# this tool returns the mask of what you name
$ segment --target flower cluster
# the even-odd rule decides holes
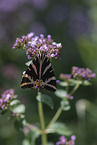
[[[74,98],[74,96],[70,96],[68,93],[66,96],[67,99],[73,100]]]
[[[34,36],[34,33],[32,32],[28,34],[26,35],[28,36],[22,36],[22,38],[17,38],[15,44],[13,45],[13,49],[17,48],[21,48],[26,50],[26,53],[28,57],[28,59],[30,59],[34,58],[34,57],[39,55],[41,53],[45,54],[49,59],[55,59],[53,60],[59,59],[60,53],[60,51],[62,47],[61,43],[58,43],[54,42],[52,38],[51,39],[51,35],[48,35],[47,38],[46,37],[45,39],[43,34],[40,34],[40,36]]]
[[[70,74],[65,74],[61,73],[59,76],[60,79],[65,81],[69,81],[71,79],[72,75]]]
[[[59,139],[59,141],[55,144],[58,145],[75,145],[76,136],[74,135],[72,135],[70,140],[68,142],[67,139],[65,136],[61,136]]]
[[[96,74],[91,72],[93,71],[88,68],[84,69],[86,68],[80,68],[75,66],[73,67],[72,68],[72,74],[73,78],[79,79],[82,80],[88,80],[89,81],[96,76]]]
[[[14,90],[12,89],[8,89],[10,90],[7,90],[1,95],[0,100],[0,112],[6,111],[9,107],[10,106],[10,102],[14,99]]]

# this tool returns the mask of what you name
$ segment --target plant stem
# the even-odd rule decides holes
[[[47,145],[47,136],[45,130],[45,123],[44,119],[43,110],[42,102],[40,101],[38,101],[38,105],[39,113],[40,120],[42,132],[42,145]],[[40,91],[39,93],[38,91],[38,95],[41,95]]]
[[[47,127],[47,130],[51,127],[50,126],[54,124],[60,115],[62,111],[62,110],[61,106],[60,106],[53,118],[50,122]],[[79,82],[73,89],[69,94],[70,97],[78,88],[80,86],[81,82]],[[68,90],[69,84],[66,89],[67,92]],[[49,131],[47,131],[47,132],[48,132]]]
[[[47,128],[47,129],[51,128],[49,127],[54,124],[60,115],[62,111],[62,110],[61,106],[60,106],[53,118],[48,125]]]
[[[78,82],[69,94],[69,96],[73,95],[80,85],[81,83],[80,81],[79,84]]]
[[[67,82],[66,90],[67,94],[69,90],[69,82]]]
[[[32,125],[26,122],[25,126],[31,130],[37,131],[37,132],[41,133],[41,130],[34,125]]]

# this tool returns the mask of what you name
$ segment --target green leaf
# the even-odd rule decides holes
[[[19,104],[21,102],[18,100],[14,100],[12,101],[11,101],[10,105],[13,106]]]
[[[62,86],[67,86],[69,84],[66,82],[60,82],[59,85]]]
[[[55,93],[56,96],[61,98],[65,98],[67,94],[67,92],[65,90],[61,89],[57,89]]]
[[[32,60],[31,60],[27,62],[26,61],[25,65],[28,66],[31,64]]]
[[[31,145],[35,145],[36,138],[37,139],[40,135],[40,133],[33,130],[32,130],[28,133],[27,137]]]
[[[22,145],[31,145],[27,139],[24,139],[22,143]]]
[[[21,131],[23,128],[26,122],[25,117],[25,116],[21,114],[15,118],[14,122],[15,128],[19,131]]]
[[[16,95],[14,95],[14,99],[17,99],[19,97]]]
[[[82,85],[87,86],[91,85],[92,84],[88,81],[86,80],[84,81],[83,81]]]
[[[19,105],[14,108],[13,109],[13,113],[24,113],[25,111],[25,105],[23,104],[21,104]]]
[[[49,129],[49,133],[57,133],[61,135],[63,135],[70,136],[72,133],[66,126],[65,124],[58,122],[54,123]]]
[[[21,119],[19,118],[14,121],[14,125],[16,129],[16,130],[21,131],[23,128],[23,124]]]
[[[61,106],[63,111],[67,111],[70,110],[71,107],[69,101],[67,100],[62,100],[61,102]]]
[[[53,109],[53,101],[51,97],[45,94],[42,94],[37,96],[37,100],[42,102],[47,105],[52,109]]]
[[[71,79],[70,82],[70,86],[74,86],[78,84],[78,83],[82,84],[82,81],[80,80]]]

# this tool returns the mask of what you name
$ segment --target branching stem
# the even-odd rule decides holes
[[[45,130],[45,124],[43,112],[43,106],[41,101],[38,101],[38,104],[39,114],[41,126],[42,140],[42,145],[47,145],[47,136]],[[40,91],[39,93],[38,91],[38,95],[41,95]]]
[[[48,125],[47,128],[47,129],[51,128],[49,127],[54,124],[60,115],[62,111],[62,110],[61,106],[60,106],[56,113]]]
[[[77,89],[78,89],[81,84],[81,82],[79,82],[79,84],[78,82],[69,94],[69,96],[73,95]]]

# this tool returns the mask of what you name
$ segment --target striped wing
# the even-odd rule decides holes
[[[23,74],[21,83],[21,87],[24,88],[33,88],[37,87],[41,89],[42,88],[44,88],[50,91],[55,91],[56,89],[56,79],[55,77],[53,68],[48,58],[44,55],[39,55],[39,57],[35,57],[27,69],[27,71]]]

